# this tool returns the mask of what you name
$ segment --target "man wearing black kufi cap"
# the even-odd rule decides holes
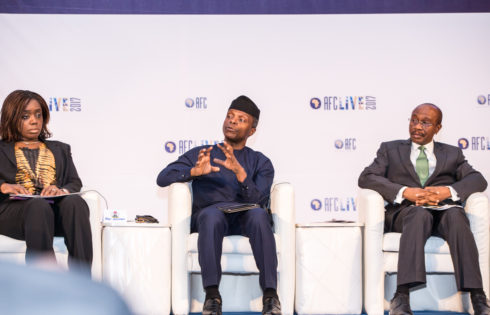
[[[264,155],[245,146],[247,139],[255,133],[261,111],[250,98],[242,95],[235,99],[230,106],[223,124],[224,143],[211,146],[202,146],[191,149],[161,171],[157,179],[157,185],[164,187],[176,182],[187,182],[192,180],[193,204],[191,223],[191,232],[198,232],[198,252],[203,284],[206,291],[206,297],[203,309],[203,315],[221,314],[221,297],[218,289],[221,277],[221,258],[223,237],[229,235],[243,235],[249,237],[255,260],[260,272],[259,282],[263,292],[263,314],[282,314],[276,290],[277,284],[277,264],[276,247],[271,224],[271,219],[265,208],[270,196],[270,191],[274,175],[274,171],[271,161]],[[222,211],[246,204],[257,204],[244,211],[226,213]]]

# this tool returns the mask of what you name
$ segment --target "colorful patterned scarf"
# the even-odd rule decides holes
[[[38,157],[33,170],[21,147],[20,143],[15,143],[15,153],[17,165],[17,171],[15,179],[17,184],[21,185],[33,194],[41,194],[42,189],[50,185],[56,185],[56,169],[54,156],[44,143],[41,143],[38,150]]]

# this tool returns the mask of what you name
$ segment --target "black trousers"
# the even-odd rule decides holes
[[[0,204],[0,233],[15,239],[26,241],[26,262],[30,263],[40,255],[47,256],[54,259],[53,236],[63,236],[69,255],[68,262],[70,269],[78,269],[87,270],[91,266],[93,257],[92,240],[89,216],[89,209],[85,201],[79,195],[72,195],[54,199],[52,204],[44,199],[12,200],[6,200]]]
[[[443,211],[431,210],[414,206],[403,209],[394,220],[393,231],[402,233],[400,241],[398,264],[397,284],[415,286],[426,282],[424,246],[428,238],[432,235],[441,237],[448,243],[455,273],[455,277],[458,290],[465,291],[475,288],[482,288],[482,281],[479,263],[479,255],[473,235],[470,229],[469,221],[463,209],[457,206]]]
[[[219,285],[222,272],[221,265],[222,245],[224,236],[231,235],[242,235],[248,237],[259,273],[259,282],[262,289],[269,288],[277,288],[277,264],[276,245],[268,213],[263,208],[257,208],[246,211],[229,214],[225,214],[216,207],[220,204],[216,204],[200,210],[195,215],[195,227],[199,233],[198,240],[198,252],[203,284],[204,288],[214,285]]]

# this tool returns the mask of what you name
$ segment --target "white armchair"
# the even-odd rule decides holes
[[[365,311],[369,314],[381,314],[389,308],[389,302],[396,289],[396,278],[400,233],[389,233],[383,234],[384,226],[384,201],[380,194],[372,190],[366,189],[361,189],[358,196],[359,210],[365,221],[364,240],[364,303]],[[442,238],[431,236],[425,246],[425,256],[427,276],[427,287],[414,291],[410,294],[411,307],[413,311],[430,310],[468,312],[471,307],[468,294],[457,291],[454,275],[454,271],[447,243]],[[468,198],[465,208],[479,253],[479,261],[482,274],[484,291],[489,295],[489,217],[488,198],[482,193],[474,193]]]
[[[204,296],[197,254],[197,233],[190,234],[190,225],[192,202],[192,198],[189,184],[181,183],[175,183],[170,186],[169,195],[169,219],[172,231],[172,309],[174,314],[179,315],[202,311]],[[221,262],[223,274],[220,285],[220,291],[223,297],[223,311],[251,311],[260,312],[262,308],[262,292],[259,285],[257,268],[252,253],[248,238],[241,236],[226,236],[223,241],[223,252]],[[281,301],[283,314],[293,314],[294,310],[295,266],[295,225],[294,194],[292,186],[288,183],[274,184],[271,193],[271,201],[278,258],[278,294]]]
[[[86,202],[90,210],[90,220],[92,236],[93,250],[92,278],[99,280],[102,278],[101,271],[102,254],[101,251],[101,224],[102,212],[100,204],[100,198],[98,194],[92,191],[90,191],[83,194],[82,197]],[[25,263],[25,258],[26,246],[25,241],[17,240],[4,235],[0,235],[0,259],[12,261],[23,264]],[[63,237],[54,237],[53,246],[58,264],[67,269],[68,253]]]

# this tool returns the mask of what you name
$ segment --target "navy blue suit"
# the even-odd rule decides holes
[[[276,247],[271,224],[271,218],[266,209],[269,200],[271,187],[274,175],[274,170],[271,162],[266,156],[247,147],[240,150],[234,150],[234,155],[246,172],[247,176],[243,183],[238,182],[235,173],[221,166],[219,172],[191,178],[190,171],[194,166],[198,158],[199,151],[207,146],[193,148],[184,154],[176,161],[170,164],[158,174],[157,185],[164,187],[176,182],[187,182],[192,180],[193,204],[191,223],[191,232],[199,232],[198,243],[199,259],[204,287],[219,285],[221,277],[221,267],[220,263],[223,237],[229,235],[242,235],[249,238],[256,263],[260,273],[259,280],[262,288],[277,288],[277,266]],[[218,207],[225,204],[241,204],[244,203],[255,203],[261,206],[247,211],[228,214],[223,213]],[[215,145],[210,153],[211,164],[214,158],[225,160],[223,152]]]

